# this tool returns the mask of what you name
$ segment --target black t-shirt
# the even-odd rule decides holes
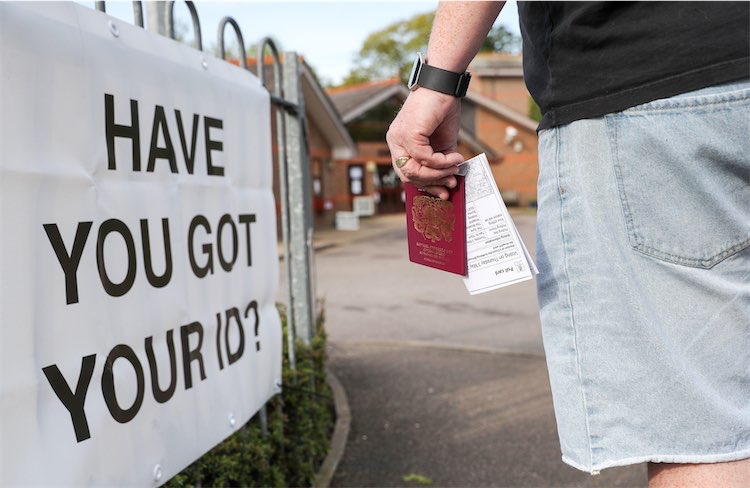
[[[726,82],[750,78],[750,2],[518,2],[523,45],[524,76],[528,89],[544,114],[538,129],[549,128],[581,119],[598,117],[643,103]]]

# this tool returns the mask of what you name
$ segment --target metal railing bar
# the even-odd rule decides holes
[[[185,3],[189,9],[193,25],[194,33],[194,47],[200,51],[202,51],[202,39],[199,16],[193,1],[186,0]],[[169,0],[166,4],[165,21],[166,33],[171,39],[175,39],[174,24],[174,8],[175,0]]]
[[[274,113],[277,137],[278,175],[282,233],[283,253],[286,278],[286,302],[287,336],[288,353],[291,369],[296,370],[296,359],[294,345],[296,328],[294,323],[292,286],[289,203],[287,151],[286,117],[281,115],[278,109],[282,109],[289,113],[297,113],[297,105],[284,99],[283,90],[283,79],[279,54],[274,42],[267,37],[261,40],[258,47],[257,66],[257,73],[263,87],[267,87],[265,76],[265,52],[267,47],[271,52],[274,72],[274,92],[271,96],[271,101],[278,107]]]
[[[144,19],[142,3],[140,0],[132,1],[133,6],[134,18],[134,24],[142,28],[144,27]],[[106,1],[94,1],[95,9],[104,13],[106,13]]]
[[[257,75],[264,87],[267,86],[264,72],[265,70],[265,50],[267,46],[270,50],[272,55],[274,71],[274,77],[276,85],[275,91],[280,100],[286,101],[283,98],[283,92],[282,73],[280,68],[281,63],[278,51],[274,41],[270,37],[266,37],[260,40],[258,50]]]
[[[287,170],[288,183],[290,191],[288,195],[290,246],[292,265],[291,269],[292,275],[291,283],[293,302],[292,312],[295,331],[299,339],[307,344],[311,342],[313,326],[313,308],[310,302],[311,285],[310,280],[309,255],[312,251],[310,230],[312,219],[312,205],[310,177],[309,156],[307,152],[305,123],[304,119],[305,109],[302,94],[300,61],[298,55],[292,51],[284,54],[283,72],[284,78],[283,82],[284,98],[299,105],[298,115],[285,114],[284,118],[287,126],[286,138]]]
[[[231,24],[235,32],[239,44],[240,58],[240,63],[243,69],[248,69],[244,41],[239,25],[231,16],[226,16],[220,21],[217,36],[217,43],[219,47],[219,57],[224,60],[225,54],[224,32],[227,23]]]
[[[283,109],[287,112],[293,115],[299,115],[299,106],[292,102],[285,100],[274,95],[271,95],[271,101],[276,105]]]
[[[136,25],[142,28],[144,27],[144,19],[142,2],[139,0],[131,2],[133,3],[134,21],[135,25]]]

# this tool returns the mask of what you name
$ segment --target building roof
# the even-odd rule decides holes
[[[397,77],[386,80],[376,81],[328,90],[330,98],[338,110],[344,123],[348,123],[390,98],[397,97],[402,103],[410,92]],[[495,151],[467,131],[461,129],[458,136],[459,142],[464,144],[476,153],[486,153],[489,159],[497,159],[498,155]]]
[[[336,108],[318,81],[317,78],[303,60],[301,72],[303,93],[306,112],[314,119],[318,128],[331,145],[333,159],[349,159],[356,155],[356,146]]]
[[[500,162],[503,158],[503,156],[474,136],[464,129],[459,129],[458,141],[468,147],[471,151],[473,155],[485,153],[489,161],[493,163]]]
[[[520,54],[500,53],[479,53],[470,63],[468,69],[473,75],[484,78],[502,77],[523,78],[522,56]]]
[[[345,124],[351,121],[389,98],[403,93],[406,89],[402,84],[399,78],[391,78],[391,79],[367,82],[328,90],[328,94],[339,112]]]
[[[499,116],[508,120],[523,128],[536,133],[538,123],[532,119],[514,110],[507,106],[492,99],[474,92],[468,92],[466,96],[467,100],[494,113]]]

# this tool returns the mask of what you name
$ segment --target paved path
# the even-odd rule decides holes
[[[408,259],[404,215],[395,215],[362,221],[362,230],[358,232],[320,232],[319,241],[338,244],[317,254],[318,295],[325,298],[328,330],[333,341],[415,341],[433,344],[458,345],[543,355],[534,282],[530,281],[472,297],[468,294],[460,276],[411,263]],[[516,216],[515,221],[533,255],[534,216],[528,214]]]
[[[564,465],[561,460],[544,359],[535,357],[450,350],[434,347],[353,345],[342,346],[333,344],[331,356],[332,368],[348,392],[352,423],[345,454],[333,478],[332,486],[349,487],[384,486],[416,486],[403,478],[411,474],[425,476],[435,486],[590,487],[645,486],[645,471],[641,468],[615,468],[593,477]]]
[[[318,295],[325,298],[330,348],[330,365],[347,391],[352,412],[352,424],[346,452],[333,479],[333,486],[419,486],[403,477],[430,479],[432,486],[645,486],[645,467],[613,468],[593,477],[569,467],[561,461],[538,322],[534,283],[528,282],[473,297],[468,295],[460,278],[408,262],[403,215],[365,219],[359,232],[320,231],[315,238],[321,249],[316,256]],[[533,214],[516,214],[514,220],[533,255]]]

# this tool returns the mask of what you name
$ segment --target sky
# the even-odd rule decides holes
[[[210,51],[217,43],[217,30],[220,19],[227,15],[234,18],[240,26],[246,44],[253,43],[266,36],[273,38],[280,46],[282,52],[292,50],[304,55],[306,62],[312,66],[325,83],[338,84],[352,68],[355,55],[368,35],[391,24],[435,9],[438,1],[358,1],[350,0],[298,1],[235,1],[231,2],[195,1],[200,20],[204,50]],[[495,24],[503,24],[510,31],[519,35],[516,1],[508,1]],[[110,1],[106,3],[107,14],[133,23],[132,2]],[[176,2],[175,7],[176,22],[192,27],[187,6],[182,2]],[[225,38],[228,46],[234,35],[232,28],[227,26]],[[93,9],[94,2],[78,2]]]

